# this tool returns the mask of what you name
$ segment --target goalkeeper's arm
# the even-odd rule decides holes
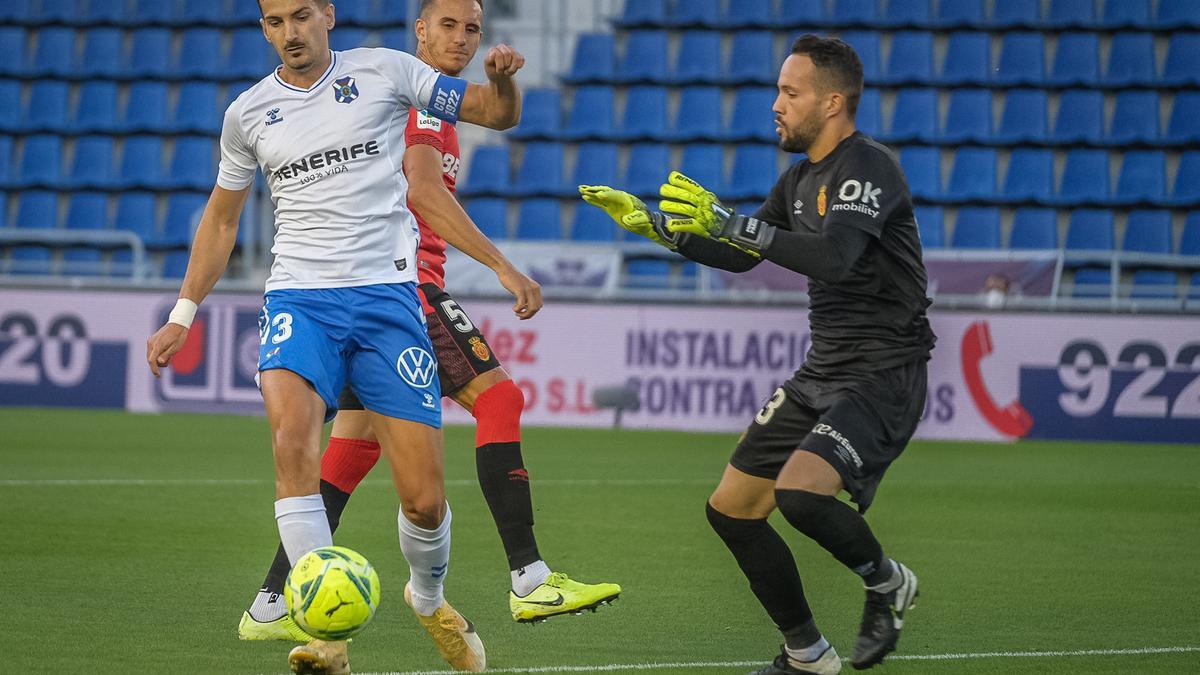
[[[763,222],[763,226],[775,229],[769,244],[760,257],[720,241],[691,234],[680,234],[676,242],[678,252],[691,260],[709,266],[740,273],[751,269],[765,258],[785,268],[825,282],[837,282],[843,279],[868,245],[872,236],[855,227],[844,225],[833,225],[824,234],[796,233]]]

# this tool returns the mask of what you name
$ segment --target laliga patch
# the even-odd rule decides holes
[[[335,100],[340,103],[351,103],[358,98],[359,94],[354,77],[347,76],[336,80],[331,86],[334,90]]]
[[[417,129],[425,129],[436,132],[440,132],[442,129],[442,120],[436,118],[424,111],[419,111],[416,125]]]

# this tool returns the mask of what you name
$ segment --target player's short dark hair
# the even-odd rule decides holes
[[[846,98],[846,108],[853,119],[863,90],[863,68],[860,58],[851,46],[837,38],[826,38],[806,33],[795,40],[790,53],[806,55],[812,60],[818,72],[818,86],[827,91],[831,90],[841,92]]]
[[[418,16],[423,19],[425,19],[429,10],[439,1],[437,0],[420,0],[418,8]],[[475,0],[482,10],[484,4],[484,0]]]
[[[328,6],[331,2],[331,0],[314,0],[317,6],[322,9]],[[260,9],[260,15],[262,12],[262,0],[256,0]]]

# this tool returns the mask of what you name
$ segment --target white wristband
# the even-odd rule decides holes
[[[168,319],[168,323],[172,323],[180,325],[186,328],[190,328],[198,308],[197,304],[191,300],[186,298],[179,298],[175,306],[170,313]]]

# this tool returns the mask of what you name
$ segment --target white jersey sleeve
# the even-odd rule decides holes
[[[415,57],[405,52],[385,49],[374,50],[379,57],[377,63],[379,68],[395,85],[400,102],[404,105],[420,110],[426,108],[429,104],[435,84],[440,74],[437,70]]]
[[[240,98],[233,102],[225,112],[220,141],[221,156],[216,185],[227,190],[240,191],[252,184],[257,164],[254,151],[245,140],[245,132],[241,119],[242,108]]]

